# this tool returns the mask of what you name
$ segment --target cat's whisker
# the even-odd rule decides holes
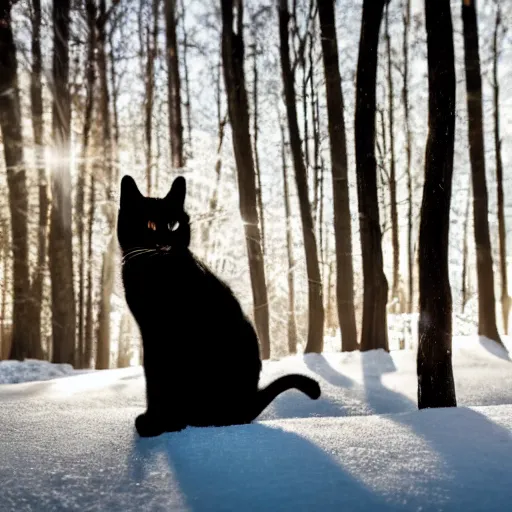
[[[133,255],[138,253],[139,252],[141,251],[132,251],[128,253],[123,256],[122,261],[124,261]]]
[[[128,260],[132,260],[139,256],[141,256],[150,253],[156,253],[156,249],[143,249],[145,250],[133,251],[131,253],[127,254],[123,260],[123,264],[127,262]]]
[[[134,247],[134,248],[128,251],[123,257],[123,259],[134,253],[138,252],[142,250],[146,250],[148,248],[142,247]]]
[[[149,250],[149,251],[135,255],[131,258],[131,261],[133,261],[136,257],[149,254],[150,255],[149,257],[153,256],[156,252],[155,250]]]
[[[137,254],[147,251],[147,249],[143,248],[140,249],[132,250],[125,254],[122,260],[124,261],[134,255]]]

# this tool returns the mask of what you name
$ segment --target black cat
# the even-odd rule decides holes
[[[139,326],[143,342],[143,361],[146,383],[147,411],[136,418],[135,425],[140,436],[155,436],[165,432],[178,431],[188,426],[221,426],[250,423],[264,410],[277,395],[290,388],[297,388],[312,399],[320,397],[320,387],[316,381],[308,377],[294,374],[279,378],[263,389],[258,388],[261,365],[257,334],[230,289],[189,251],[190,231],[189,217],[184,210],[186,183],[183,177],[176,178],[164,199],[143,197],[132,177],[124,176],[122,180],[117,232],[123,256],[122,275],[127,303]]]

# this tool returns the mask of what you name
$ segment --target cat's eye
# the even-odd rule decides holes
[[[172,232],[176,231],[179,227],[179,222],[177,221],[176,221],[169,223],[168,226],[169,231],[173,231]]]
[[[151,231],[156,231],[156,223],[152,221],[148,221],[148,229],[153,230]]]

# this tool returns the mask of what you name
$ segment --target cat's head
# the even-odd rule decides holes
[[[188,248],[190,241],[190,230],[189,217],[184,209],[184,204],[186,192],[186,181],[184,177],[176,177],[167,195],[163,198],[144,197],[139,190],[135,181],[132,177],[126,175],[122,178],[121,185],[120,204],[117,231],[119,243],[123,252],[147,249],[165,252]]]

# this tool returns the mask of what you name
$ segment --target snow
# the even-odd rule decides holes
[[[509,511],[512,505],[512,365],[506,351],[487,339],[455,337],[453,359],[458,408],[417,411],[416,402],[415,351],[400,351],[296,356],[265,363],[262,384],[291,370],[318,377],[324,395],[316,403],[291,390],[280,396],[252,425],[223,428],[192,428],[151,439],[138,439],[133,426],[134,417],[144,409],[144,381],[141,367],[64,376],[57,379],[0,386],[0,511],[129,511],[134,510],[162,511],[408,511]]]
[[[0,384],[11,384],[35,381],[42,381],[68,375],[75,373],[75,371],[71,365],[67,364],[56,364],[38,360],[28,359],[22,362],[13,360],[0,361]]]

